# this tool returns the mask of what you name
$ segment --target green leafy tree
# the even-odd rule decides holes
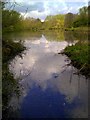
[[[64,24],[64,15],[60,14],[59,15],[51,16],[51,15],[46,17],[44,24],[45,28],[50,29],[59,29],[63,28]]]
[[[90,26],[90,4],[89,2],[88,11],[88,26]]]
[[[73,26],[76,27],[83,26],[87,26],[88,24],[88,7],[83,7],[79,9],[79,12],[77,17],[76,18],[75,20],[74,18]]]
[[[20,14],[17,12],[13,10],[3,10],[2,13],[2,27],[5,31],[5,29],[12,31],[15,30],[18,23],[20,23]]]
[[[71,13],[69,13],[65,15],[64,27],[65,26],[67,28],[71,28],[73,23],[74,17],[75,16]]]

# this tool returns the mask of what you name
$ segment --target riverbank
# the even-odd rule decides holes
[[[78,31],[79,32],[80,30],[80,32],[84,31],[82,32],[86,32],[90,31],[90,27],[86,26],[88,27],[79,27],[73,28],[75,27],[69,28],[64,28],[65,31]]]
[[[80,73],[86,76],[86,77],[90,77],[90,72],[88,71],[90,71],[89,56],[89,51],[90,47],[89,43],[85,42],[84,44],[83,42],[81,43],[82,42],[78,43],[80,42],[76,43],[76,45],[66,47],[64,51],[64,52],[71,60],[71,62],[73,65],[74,66],[77,68],[78,68],[78,73],[77,71],[78,75]]]
[[[7,39],[3,39],[2,42],[2,106],[3,116],[4,114],[3,119],[4,117],[6,118],[10,115],[6,112],[8,112],[8,102],[9,102],[12,95],[12,94],[16,94],[19,95],[19,90],[18,81],[14,79],[13,74],[12,75],[9,71],[8,65],[10,60],[14,58],[17,54],[21,53],[25,48],[20,42],[16,43],[15,43],[11,40]]]

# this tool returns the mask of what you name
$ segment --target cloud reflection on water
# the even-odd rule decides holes
[[[73,72],[77,71],[76,70],[73,66],[68,66],[67,68],[67,64],[71,61],[65,61],[68,59],[65,55],[57,54],[59,52],[63,49],[68,45],[66,41],[58,42],[53,41],[51,42],[45,39],[45,36],[42,36],[41,39],[38,39],[34,41],[27,41],[29,40],[24,41],[24,44],[27,48],[28,49],[24,51],[22,59],[18,56],[11,62],[9,67],[13,74],[14,74],[15,78],[19,78],[19,76],[22,80],[21,79],[20,83],[23,87],[23,93],[20,98],[22,102],[23,97],[26,97],[27,95],[31,88],[32,90],[34,83],[37,87],[38,85],[43,92],[49,88],[55,92],[58,92],[66,96],[65,99],[67,103],[71,104],[76,98],[84,104],[86,104],[88,93],[87,89],[87,87],[88,89],[85,77],[81,75],[80,78],[78,75],[74,75]],[[30,75],[27,74],[31,73],[30,74]],[[75,109],[74,111],[76,111]]]

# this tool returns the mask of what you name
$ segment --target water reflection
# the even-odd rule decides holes
[[[10,70],[14,75],[15,78],[19,78],[21,87],[22,94],[21,95],[17,101],[15,101],[14,96],[10,102],[10,106],[16,105],[18,109],[19,107],[20,109],[20,117],[26,118],[39,117],[54,117],[52,118],[61,117],[65,118],[68,117],[88,117],[88,98],[87,100],[88,94],[88,84],[86,81],[85,77],[81,75],[77,76],[79,75],[73,74],[78,70],[73,67],[73,66],[69,65],[70,61],[67,56],[60,54],[57,53],[61,51],[68,45],[68,41],[48,41],[48,39],[42,34],[41,38],[26,40],[28,39],[24,39],[24,45],[28,48],[22,53],[22,57],[18,56],[15,57],[11,62],[9,66]]]

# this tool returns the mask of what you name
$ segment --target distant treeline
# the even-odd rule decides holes
[[[69,28],[84,27],[88,27],[86,26],[90,25],[90,21],[88,12],[90,11],[90,6],[86,7],[85,5],[84,7],[80,8],[78,13],[76,14],[71,13],[65,14],[61,14],[53,16],[47,16],[47,18],[46,18],[44,23],[46,28],[52,29],[56,29],[61,28],[61,29],[65,28]]]
[[[0,6],[3,6],[1,7],[2,13],[2,27],[3,31],[14,31],[27,30],[31,30],[35,31],[40,30],[50,29],[48,30],[57,29],[72,28],[84,26],[86,26],[90,25],[90,20],[88,14],[89,9],[90,11],[90,6],[87,7],[85,6],[79,9],[79,12],[76,14],[70,13],[66,14],[62,14],[51,16],[51,15],[46,17],[45,21],[43,22],[42,23],[40,19],[29,18],[25,18],[18,12],[14,10],[9,10],[5,8],[5,4],[10,4],[8,3],[0,2]]]

